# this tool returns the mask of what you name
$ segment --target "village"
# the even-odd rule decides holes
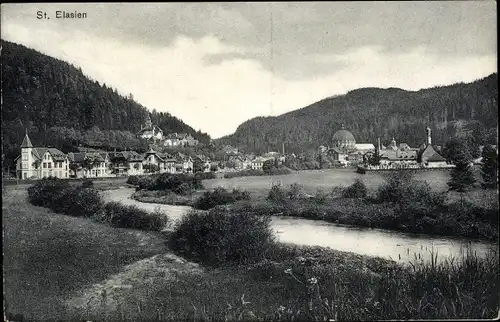
[[[79,152],[64,153],[54,147],[34,147],[27,132],[21,145],[21,154],[16,160],[16,179],[39,179],[49,177],[56,177],[61,179],[80,178],[100,178],[161,173],[226,172],[246,170],[262,170],[267,161],[281,166],[289,159],[298,158],[295,154],[285,154],[284,144],[282,153],[273,151],[259,155],[242,153],[236,148],[229,145],[222,147],[223,160],[211,160],[208,156],[199,153],[192,155],[182,152],[184,147],[197,147],[200,143],[189,134],[183,133],[175,133],[164,135],[163,130],[153,124],[148,116],[137,136],[149,143],[149,149],[144,154],[133,151],[107,151],[84,147],[79,147]],[[432,145],[431,128],[426,128],[426,143],[417,148],[412,148],[405,143],[397,144],[394,138],[388,146],[381,145],[379,137],[377,147],[370,143],[357,143],[353,134],[345,129],[343,124],[341,129],[334,134],[331,147],[320,146],[316,155],[320,164],[328,164],[332,167],[342,167],[355,166],[365,171],[415,169],[433,169],[454,167],[438,152],[442,147]],[[165,148],[176,149],[175,153],[164,152]]]

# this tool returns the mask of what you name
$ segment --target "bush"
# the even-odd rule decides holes
[[[150,190],[169,190],[175,193],[183,195],[193,191],[194,190],[202,188],[201,180],[196,178],[192,175],[180,174],[173,174],[165,173],[158,176],[147,189]]]
[[[216,187],[212,192],[206,191],[195,203],[195,208],[200,209],[207,210],[212,208],[218,205],[223,205],[235,202],[241,200],[250,200],[250,195],[248,192],[235,189],[231,192],[221,187]]]
[[[133,185],[138,185],[139,183],[139,177],[135,175],[132,175],[128,177],[126,183]]]
[[[360,179],[356,179],[354,183],[350,186],[346,188],[342,191],[342,196],[345,198],[365,198],[367,195],[367,189],[365,185]]]
[[[263,176],[267,174],[262,170],[253,169],[249,169],[247,170],[242,170],[237,172],[233,172],[225,173],[223,177],[228,179],[231,178],[247,176]]]
[[[64,196],[65,201],[60,212],[64,213],[64,214],[76,217],[90,217],[95,215],[102,207],[104,203],[98,191],[92,188],[75,187],[67,190]]]
[[[267,199],[271,201],[278,202],[284,202],[286,199],[286,193],[284,189],[282,187],[280,183],[276,183],[278,184],[273,184],[271,189],[269,192]]]
[[[89,217],[97,213],[104,203],[97,190],[91,188],[75,187],[70,186],[69,183],[57,178],[46,178],[36,183],[28,189],[28,194],[29,200],[32,204],[49,208],[57,213],[61,213],[72,216],[83,217]]]
[[[168,217],[163,213],[159,211],[149,212],[132,205],[132,206],[123,205],[117,202],[111,202],[104,205],[100,212],[96,213],[94,219],[101,222],[107,223],[116,227],[125,228],[131,228],[154,231],[160,231],[168,224]]]
[[[412,174],[407,171],[399,171],[393,173],[387,178],[385,183],[378,189],[377,198],[379,201],[386,202],[402,203],[409,202],[419,202],[434,206],[439,206],[443,204],[445,200],[445,195],[442,193],[437,193],[433,191],[428,183],[416,180],[413,178]]]
[[[293,183],[290,187],[287,193],[288,198],[291,200],[295,200],[300,199],[304,197],[303,188],[304,187],[296,183]]]
[[[91,179],[87,179],[83,181],[81,186],[83,187],[81,188],[93,188],[94,184],[92,180]]]
[[[45,178],[37,182],[32,186],[28,187],[28,196],[30,203],[37,206],[48,207],[50,208],[55,202],[59,204],[66,190],[70,188],[70,186],[68,182],[55,177],[48,177],[50,178]]]
[[[203,180],[214,179],[216,178],[216,174],[215,173],[211,171],[212,172],[198,172],[194,174],[194,178],[197,180]]]
[[[259,261],[274,244],[275,237],[270,226],[270,216],[258,216],[246,213],[237,213],[229,212],[220,208],[216,208],[207,212],[193,211],[183,217],[170,237],[169,242],[171,248],[189,258],[210,265],[233,264],[245,264]]]

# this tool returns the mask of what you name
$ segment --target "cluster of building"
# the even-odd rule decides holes
[[[235,170],[245,170],[249,169],[258,170],[262,170],[265,162],[268,161],[276,162],[280,164],[284,163],[285,159],[284,155],[277,152],[269,152],[264,154],[260,156],[256,156],[253,154],[244,154],[240,153],[236,150],[231,150],[231,146],[227,146],[223,148],[227,156],[226,159],[226,165],[228,165]]]
[[[112,152],[92,150],[66,154],[55,148],[39,147],[33,147],[27,132],[21,145],[21,154],[16,160],[16,174],[18,179],[39,179],[51,176],[63,179],[72,178],[91,178],[133,175],[140,175],[150,173],[188,173],[193,172],[194,161],[197,157],[203,166],[204,171],[208,172],[213,164],[207,157],[201,155],[194,158],[179,152],[173,155],[158,152],[151,149],[143,154],[133,151]]]
[[[185,133],[173,133],[165,135],[162,129],[155,125],[154,126],[148,114],[148,116],[144,125],[141,126],[141,130],[136,135],[141,139],[150,140],[168,147],[176,147],[195,146],[199,144],[199,141],[195,139],[192,135]]]
[[[404,143],[397,144],[394,137],[388,146],[381,145],[379,137],[377,148],[372,144],[363,143],[358,145],[352,133],[342,128],[333,135],[333,147],[329,148],[320,145],[319,152],[331,157],[334,162],[343,165],[347,165],[355,163],[363,163],[363,167],[370,169],[388,169],[427,168],[444,168],[453,167],[453,165],[448,164],[446,160],[432,145],[431,132],[431,128],[426,128],[426,143],[417,148],[412,148],[408,144]],[[379,158],[379,165],[370,165],[368,161],[374,154],[378,150]]]

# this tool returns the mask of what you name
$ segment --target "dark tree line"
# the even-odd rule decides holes
[[[82,70],[62,61],[17,44],[2,40],[2,132],[5,163],[11,162],[19,153],[19,147],[27,128],[37,144],[45,143],[54,146],[65,144],[71,146],[70,142],[79,142],[83,144],[91,140],[97,147],[120,148],[124,146],[137,144],[132,138],[144,123],[148,110],[143,106],[134,101],[132,95],[122,96],[116,90],[89,78],[83,74]],[[152,111],[150,115],[153,123],[159,126],[165,133],[182,132],[189,133],[202,142],[208,143],[210,138],[207,134],[195,130],[181,120],[167,113]],[[59,130],[53,131],[52,135],[47,134],[48,129],[65,128],[72,138],[68,139]],[[91,139],[96,130],[102,131],[105,135]]]
[[[456,136],[471,135],[478,145],[488,144],[496,144],[498,107],[498,83],[496,73],[485,78],[468,84],[461,83],[448,86],[431,88],[413,92],[397,89],[364,88],[352,91],[344,95],[324,99],[304,108],[275,117],[257,117],[241,124],[235,133],[218,140],[221,144],[228,144],[257,153],[271,150],[280,151],[284,142],[287,151],[295,153],[315,149],[320,145],[329,146],[334,133],[344,124],[346,129],[353,133],[358,143],[376,143],[377,137],[381,138],[383,144],[388,144],[393,137],[399,142],[404,142],[413,147],[418,147],[425,142],[425,127],[431,127],[434,143],[441,144]]]

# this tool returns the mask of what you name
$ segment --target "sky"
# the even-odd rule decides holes
[[[240,124],[255,116],[276,116],[308,105],[327,97],[342,94],[361,87],[395,87],[410,90],[477,80],[497,71],[497,36],[496,3],[492,1],[464,1],[386,2],[364,2],[186,3],[46,4],[1,4],[1,39],[24,45],[82,68],[84,74],[117,90],[124,95],[133,94],[135,100],[149,109],[171,113],[196,129],[207,133],[216,138],[233,133]],[[56,19],[56,11],[79,12],[88,14],[86,19]],[[37,11],[46,12],[49,19],[37,19]]]

